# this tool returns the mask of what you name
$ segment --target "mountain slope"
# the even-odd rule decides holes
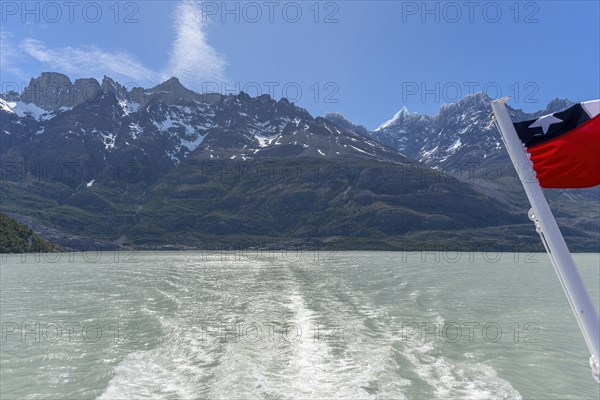
[[[0,108],[3,178],[0,185],[4,210],[48,233],[53,240],[74,247],[202,248],[209,245],[228,248],[269,247],[300,248],[324,246],[353,249],[403,249],[428,242],[453,248],[474,247],[513,249],[521,242],[538,245],[534,231],[517,236],[503,227],[530,224],[519,208],[502,201],[493,193],[406,156],[421,146],[405,139],[404,154],[365,136],[363,130],[337,117],[337,124],[329,119],[315,117],[285,99],[277,101],[267,96],[200,94],[186,89],[175,77],[151,89],[135,88],[129,90],[106,76],[102,82],[84,80],[71,83],[64,75],[47,73],[34,80],[24,93],[3,94]],[[46,92],[45,84],[55,86],[59,81],[76,100],[59,98],[51,104],[30,93]],[[386,128],[411,121],[415,127],[430,123],[403,110]],[[591,244],[585,232],[574,231],[582,250]],[[82,85],[97,89],[91,97],[78,98]],[[497,226],[497,236],[476,234]],[[430,139],[422,141],[423,146],[431,146]]]
[[[506,151],[499,132],[491,120],[491,98],[484,94],[477,93],[452,104],[442,106],[438,115],[432,116],[413,113],[404,108],[388,121],[384,123],[371,133],[372,137],[384,144],[394,147],[406,155],[416,159],[433,168],[450,174],[463,182],[467,182],[478,191],[484,193],[505,203],[507,207],[525,212],[528,207],[527,199]],[[574,237],[568,241],[572,248],[578,248],[580,241],[587,241],[591,244],[590,251],[598,251],[600,247],[600,188],[593,188],[584,190],[545,190],[547,198],[567,237]],[[508,107],[514,122],[532,119],[568,108],[575,103],[568,100],[554,99],[543,109],[533,113],[528,113]]]
[[[0,213],[0,253],[20,253],[43,252],[52,252],[60,250],[57,246],[45,240],[36,234],[29,228],[25,225],[19,223],[5,214]]]

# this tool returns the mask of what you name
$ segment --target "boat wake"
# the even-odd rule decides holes
[[[521,399],[520,394],[489,365],[470,354],[459,360],[444,355],[439,343],[427,343],[415,336],[401,336],[402,312],[394,302],[378,304],[376,300],[386,289],[381,276],[380,289],[357,290],[355,276],[340,270],[325,270],[291,262],[279,265],[238,262],[239,264],[185,271],[185,279],[174,279],[153,291],[151,298],[159,299],[154,306],[142,309],[159,320],[162,339],[156,347],[130,353],[114,370],[106,389],[98,399],[146,398],[254,398],[267,399],[328,398],[361,399],[426,397],[443,399],[452,398],[486,399],[491,398]],[[404,282],[398,286],[411,307],[418,307],[422,293]],[[441,323],[444,319],[430,310],[423,310],[423,314]],[[189,291],[190,281],[202,283],[197,293]],[[171,309],[168,313],[160,312],[167,303]]]

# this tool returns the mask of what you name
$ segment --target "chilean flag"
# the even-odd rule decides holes
[[[517,134],[526,147],[538,179],[542,188],[583,188],[592,187],[600,184],[600,99],[577,104],[563,111],[541,117],[535,120],[520,122],[514,124]]]

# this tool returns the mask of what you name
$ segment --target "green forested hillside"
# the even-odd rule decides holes
[[[0,253],[16,253],[39,252],[50,252],[59,250],[56,246],[37,235],[27,226],[19,223],[13,219],[4,214],[0,213]]]

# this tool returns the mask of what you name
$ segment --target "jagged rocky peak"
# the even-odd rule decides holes
[[[440,115],[450,113],[454,113],[461,110],[473,109],[480,110],[491,110],[491,103],[493,100],[490,96],[483,92],[479,92],[471,94],[464,97],[457,102],[448,104],[443,104],[440,109]]]
[[[29,87],[37,85],[46,86],[52,85],[65,86],[69,86],[73,84],[68,76],[61,73],[51,72],[42,72],[38,78],[31,78],[29,85]]]
[[[411,113],[406,106],[403,106],[401,110],[394,115],[393,119],[396,120],[401,120],[416,114],[417,113]]]
[[[354,131],[355,132],[367,137],[370,137],[370,132],[364,126],[355,124],[350,121],[344,117],[341,113],[335,112],[329,112],[325,114],[324,118],[342,128]]]
[[[179,99],[190,100],[198,97],[198,93],[195,92],[187,88],[180,82],[178,78],[172,77],[166,81],[148,90],[148,92],[154,93],[160,95],[166,95],[162,100],[168,103]]]
[[[129,91],[122,85],[118,82],[115,81],[111,78],[105,75],[102,81],[101,88],[102,92],[107,93],[112,93],[119,100],[129,99]]]
[[[391,118],[374,131],[373,138],[397,149],[408,156],[419,160],[433,166],[438,167],[445,161],[449,160],[455,155],[459,157],[464,154],[463,150],[472,142],[476,148],[478,156],[484,157],[488,149],[481,151],[480,146],[489,147],[491,151],[497,148],[497,140],[488,134],[489,116],[491,112],[491,99],[486,93],[475,93],[467,96],[455,103],[442,105],[438,114],[434,116],[410,112],[405,106]]]
[[[349,122],[341,113],[337,112],[327,112],[324,116],[324,118],[329,120],[333,122],[334,121],[344,121]]]
[[[221,95],[220,102],[225,106],[238,110],[245,110],[259,108],[264,110],[274,108],[280,108],[282,109],[290,105],[289,101],[286,103],[278,102],[271,98],[268,94],[254,97],[242,91],[237,94]]]
[[[267,94],[255,97],[253,97],[243,91],[238,94],[232,94],[221,96],[221,101],[212,108],[222,111],[227,124],[249,123],[258,124],[257,126],[262,126],[268,131],[267,126],[273,127],[278,126],[282,127],[291,121],[303,121],[312,120],[313,118],[308,111],[295,105],[284,98],[277,101],[272,98]],[[264,129],[259,127],[260,130]]]
[[[477,103],[478,104],[487,104],[491,103],[494,99],[493,99],[486,93],[482,91],[483,92],[477,92],[466,96],[460,101],[469,101],[469,100]]]
[[[73,84],[70,78],[63,74],[51,72],[44,72],[37,78],[32,78],[30,82],[21,95],[21,101],[28,104],[32,103],[41,108],[50,111],[60,110],[62,107],[71,108],[84,102],[96,98],[100,93],[100,83],[94,78],[77,79]]]
[[[267,104],[271,104],[275,103],[275,100],[268,94],[262,94],[255,98],[257,102]]]
[[[161,102],[171,106],[179,101],[197,101],[207,103],[217,103],[221,98],[220,94],[204,94],[198,93],[185,87],[175,76],[150,89],[138,88],[132,89],[129,93],[129,98],[133,101],[143,106],[147,105],[153,100]]]
[[[149,90],[154,92],[169,91],[173,91],[188,92],[189,90],[183,86],[179,79],[175,77],[171,77],[171,78]]]
[[[454,116],[458,113],[463,113],[469,110],[478,112],[490,109],[492,100],[485,92],[479,92],[465,96],[457,102],[448,104],[442,104],[438,116],[432,116],[409,111],[405,105],[390,119],[375,129],[375,132],[380,132],[386,130],[395,130],[402,129],[409,125],[416,126],[420,126],[424,123],[430,123],[437,119],[447,116]]]
[[[396,113],[391,119],[385,122],[375,129],[375,132],[397,128],[401,128],[408,124],[422,123],[423,121],[427,121],[431,119],[430,115],[420,114],[415,112],[411,112],[404,106],[401,110]]]
[[[576,104],[576,103],[566,98],[563,99],[556,97],[549,101],[545,108],[534,112],[527,112],[520,109],[515,109],[509,106],[508,108],[512,119],[515,122],[519,122],[538,118],[542,116],[562,111]]]
[[[21,94],[13,90],[12,90],[5,93],[0,94],[0,98],[6,101],[11,102],[16,102],[21,101]]]
[[[561,111],[566,109],[574,105],[575,103],[566,98],[565,99],[561,99],[557,97],[555,97],[549,102],[544,111],[546,113],[553,113]]]

